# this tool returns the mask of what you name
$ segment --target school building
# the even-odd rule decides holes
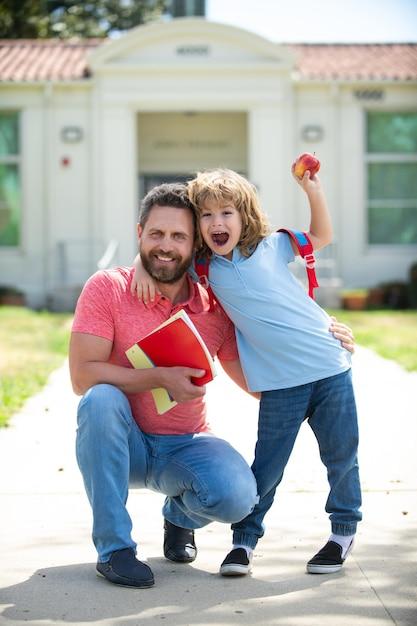
[[[385,281],[406,280],[410,266],[417,258],[417,44],[322,45],[303,44],[279,45],[245,30],[196,17],[154,22],[136,28],[115,40],[0,40],[0,284],[22,289],[33,307],[67,308],[72,306],[83,283],[98,267],[131,263],[137,250],[136,229],[138,202],[145,192],[158,182],[188,179],[197,169],[224,166],[246,175],[258,188],[262,204],[273,226],[309,227],[307,198],[290,175],[291,163],[300,152],[316,152],[322,163],[321,173],[335,227],[335,243],[321,256],[322,276],[333,287],[369,287]]]

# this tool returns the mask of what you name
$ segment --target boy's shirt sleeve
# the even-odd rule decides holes
[[[280,259],[283,260],[287,264],[295,260],[295,255],[292,247],[291,242],[290,236],[286,233],[278,232],[280,233],[276,233],[275,239],[276,243],[276,248]]]
[[[72,332],[77,332],[89,334],[101,337],[113,341],[114,337],[114,319],[111,305],[113,288],[112,282],[105,272],[101,270],[88,279],[79,297],[76,308],[72,328]]]

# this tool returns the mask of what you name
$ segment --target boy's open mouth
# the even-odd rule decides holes
[[[222,232],[217,232],[211,234],[212,239],[215,245],[219,246],[223,246],[228,241],[229,237],[228,233]]]

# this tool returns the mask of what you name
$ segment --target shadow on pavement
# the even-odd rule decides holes
[[[118,587],[95,575],[95,563],[87,563],[47,568],[36,571],[27,581],[0,590],[0,603],[7,606],[1,616],[11,623],[49,622],[87,623],[102,620],[114,620],[119,625],[130,625],[158,619],[166,619],[170,625],[209,623],[217,623],[246,615],[244,621],[250,618],[250,623],[256,623],[256,607],[264,603],[262,611],[266,624],[276,613],[277,606],[271,601],[281,595],[291,596],[301,591],[314,594],[316,588],[329,580],[327,576],[313,577],[303,573],[285,580],[267,581],[249,577],[237,579],[226,579],[214,574],[189,566],[171,564],[161,558],[152,558],[148,561],[154,572],[156,581],[155,587],[143,590]],[[293,614],[295,599],[290,602]]]

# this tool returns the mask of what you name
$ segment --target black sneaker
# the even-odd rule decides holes
[[[176,526],[165,519],[164,524],[164,543],[163,548],[165,557],[172,561],[189,563],[195,560],[197,553],[197,548],[195,542],[193,530]]]
[[[247,551],[243,548],[234,548],[225,558],[220,567],[220,574],[223,576],[241,576],[249,574],[251,572],[252,556],[248,557]]]
[[[103,577],[113,583],[121,586],[139,588],[146,588],[154,585],[154,576],[149,566],[136,559],[134,548],[126,548],[112,553],[109,561],[105,562],[97,562],[96,569],[98,575]]]
[[[335,573],[341,570],[345,560],[352,550],[354,541],[353,539],[343,559],[342,557],[342,546],[333,541],[328,541],[324,547],[307,563],[307,572],[313,574],[324,574]]]

